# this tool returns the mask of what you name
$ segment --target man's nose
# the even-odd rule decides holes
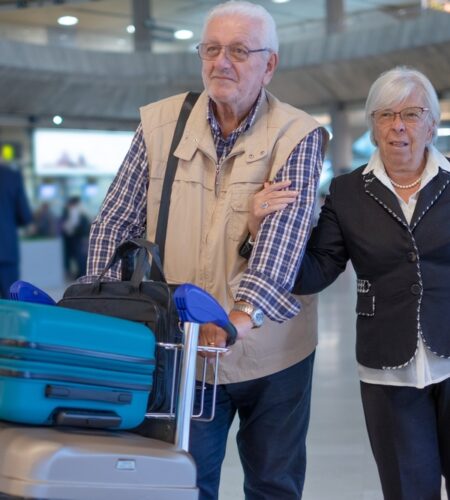
[[[232,63],[231,59],[229,58],[229,54],[228,49],[226,46],[222,46],[220,51],[216,59],[216,64],[220,64],[231,65]]]

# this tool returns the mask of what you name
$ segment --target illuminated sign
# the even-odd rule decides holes
[[[16,160],[21,157],[21,146],[19,143],[9,142],[0,142],[0,159],[7,162]]]
[[[446,0],[422,0],[422,7],[446,12],[450,13],[450,1]]]

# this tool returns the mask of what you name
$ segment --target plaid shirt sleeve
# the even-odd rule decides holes
[[[141,236],[145,233],[146,221],[146,199],[149,179],[147,154],[142,132],[142,125],[140,124],[137,129],[128,152],[118,172],[109,189],[98,214],[92,224],[90,234],[87,267],[87,276],[80,278],[81,283],[91,281],[101,273],[118,244],[127,239]],[[106,275],[108,279],[115,280],[121,279],[119,265],[115,267]]]
[[[279,171],[273,181],[292,180],[290,188],[300,191],[297,201],[282,210],[267,216],[263,222],[257,237],[247,269],[243,276],[235,299],[258,305],[271,320],[281,322],[293,317],[300,311],[300,304],[290,292],[293,286],[304,253],[310,230],[317,188],[323,161],[322,154],[322,129],[315,129],[304,138],[293,151],[284,166]]]

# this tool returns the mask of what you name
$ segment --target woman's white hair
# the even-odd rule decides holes
[[[272,16],[263,6],[246,1],[240,0],[229,0],[229,1],[222,3],[211,9],[206,18],[204,24],[202,36],[202,40],[204,39],[204,35],[206,28],[211,20],[218,17],[230,15],[240,15],[244,17],[260,21],[262,25],[262,43],[264,44],[264,48],[269,48],[273,53],[278,53],[279,45],[276,24]]]
[[[429,79],[422,73],[415,69],[404,66],[399,66],[381,74],[375,81],[370,88],[365,107],[365,112],[366,122],[369,128],[371,140],[375,145],[373,133],[373,124],[372,113],[377,110],[390,108],[400,104],[414,93],[418,93],[423,98],[424,106],[429,108],[428,116],[433,126],[433,140],[437,135],[437,131],[440,120],[440,107],[438,97],[434,88]]]

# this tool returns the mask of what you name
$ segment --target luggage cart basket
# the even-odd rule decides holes
[[[170,408],[168,413],[147,413],[146,418],[175,420],[175,445],[188,452],[189,432],[190,420],[192,419],[208,422],[214,420],[217,388],[218,370],[221,355],[229,350],[228,348],[209,346],[198,346],[198,340],[200,325],[206,323],[214,323],[230,332],[235,327],[229,322],[228,317],[223,309],[213,297],[199,287],[189,284],[185,284],[178,287],[174,294],[175,303],[181,320],[184,324],[184,342],[179,344],[165,343],[157,343],[162,348],[175,351]],[[202,369],[202,374],[199,378],[201,389],[200,409],[198,413],[193,414],[196,376],[196,353],[211,353],[216,354],[212,359],[214,377],[213,378],[213,393],[210,414],[205,417],[204,402],[206,385],[207,363],[207,358],[203,358]],[[178,379],[179,379],[178,396],[176,396]]]

